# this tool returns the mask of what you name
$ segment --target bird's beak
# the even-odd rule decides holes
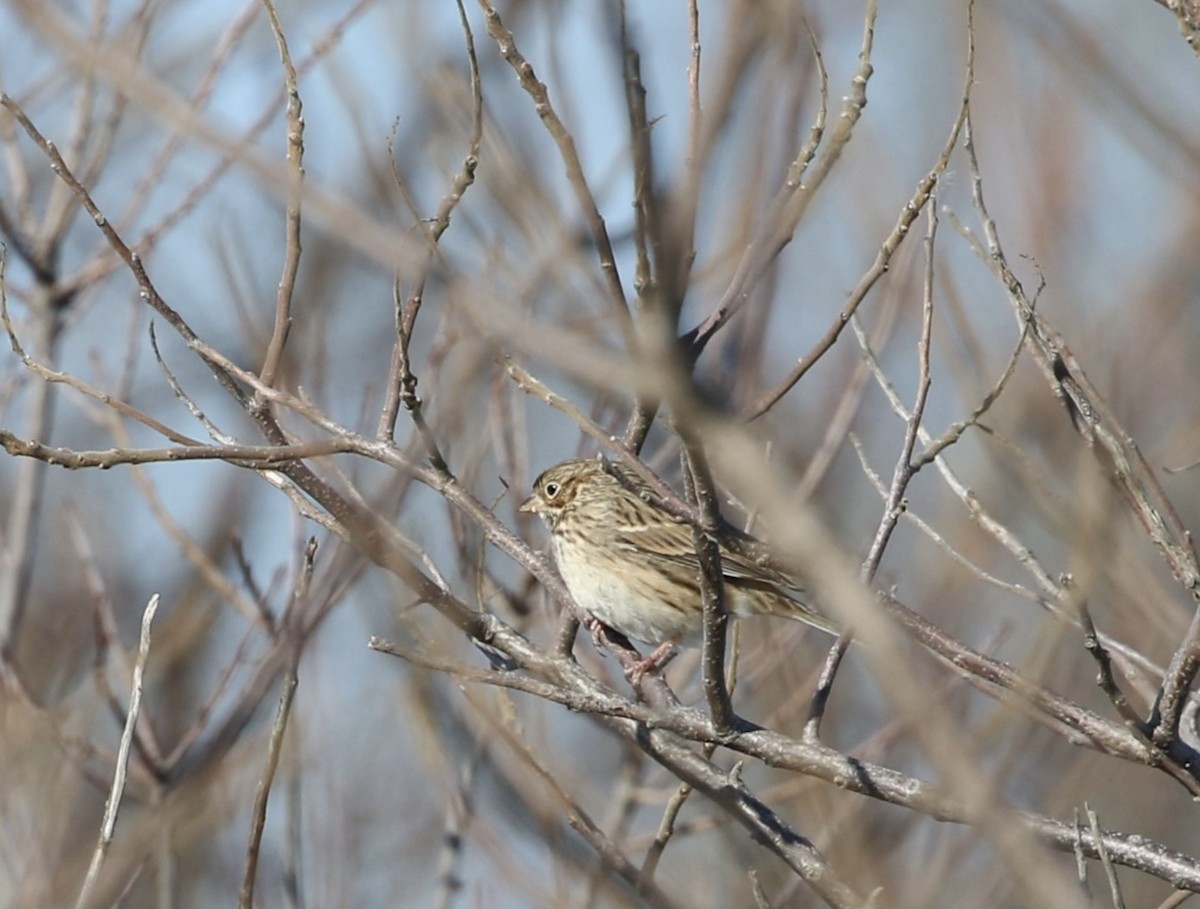
[[[519,506],[518,511],[524,513],[538,513],[540,509],[539,508],[536,496],[531,496]]]

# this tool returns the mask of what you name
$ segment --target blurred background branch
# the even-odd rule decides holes
[[[0,376],[0,906],[412,905],[525,907],[728,906],[1175,905],[1200,888],[1196,678],[1200,668],[1198,456],[1200,155],[1195,4],[1039,3],[913,8],[758,0],[656,4],[271,2],[50,4],[0,0],[0,308],[7,337]],[[693,525],[697,556],[725,548],[792,572],[847,632],[822,668],[828,642],[797,624],[762,618],[723,628],[719,566],[701,559],[710,643],[629,684],[647,645],[586,621],[548,558],[543,528],[516,510],[539,471],[568,457],[600,454],[631,469],[655,504]],[[152,649],[138,643],[144,605],[161,600]]]

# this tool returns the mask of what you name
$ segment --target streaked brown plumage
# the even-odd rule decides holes
[[[625,467],[599,460],[568,460],[548,469],[536,479],[532,493],[519,510],[539,514],[550,530],[554,558],[565,583],[578,604],[602,622],[627,636],[652,644],[675,642],[697,645],[701,639],[703,618],[698,562],[689,525],[639,496],[646,485]],[[802,590],[792,579],[720,546],[726,605],[731,616],[774,615],[800,620],[835,634],[837,626],[801,601]]]

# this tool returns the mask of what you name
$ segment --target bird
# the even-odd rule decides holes
[[[628,467],[602,458],[566,460],[547,469],[534,481],[532,493],[519,507],[519,511],[539,515],[549,530],[554,561],[565,584],[577,604],[606,626],[644,643],[657,646],[645,663],[653,666],[674,652],[675,645],[696,646],[702,641],[703,613],[699,563],[690,524],[655,503],[651,488]],[[803,587],[793,578],[719,544],[726,609],[734,617],[769,615],[799,620],[836,636],[838,625],[806,604]]]

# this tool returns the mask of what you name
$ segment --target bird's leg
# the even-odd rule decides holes
[[[594,646],[602,652],[607,649],[604,645],[606,645],[606,626],[598,619],[589,613],[582,623],[585,628],[591,635]]]
[[[675,649],[676,640],[668,639],[655,648],[649,655],[639,662],[626,670],[625,674],[632,685],[637,686],[648,672],[662,669],[678,654]]]
[[[664,668],[676,655],[674,639],[668,639],[655,648],[648,656],[625,669],[625,677],[636,687],[647,673]],[[604,653],[608,651],[609,635],[614,632],[600,620],[589,613],[582,622],[583,627],[591,634],[593,642],[599,652]],[[622,634],[621,639],[627,646],[631,646]]]

